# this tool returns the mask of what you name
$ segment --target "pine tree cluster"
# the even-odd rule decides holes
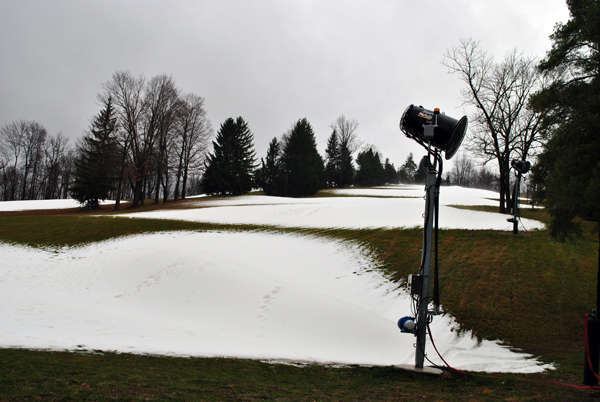
[[[348,142],[341,139],[335,127],[329,139],[326,150],[327,160],[327,164],[326,168],[327,172],[327,181],[328,187],[342,188],[350,186],[354,183],[354,177],[355,173],[352,161],[352,154]]]
[[[325,187],[325,169],[323,160],[317,149],[316,139],[312,127],[306,118],[297,121],[289,132],[284,135],[281,142],[275,137],[270,143],[265,160],[261,160],[261,165],[257,173],[257,185],[268,195],[299,197],[313,195],[320,189]]]

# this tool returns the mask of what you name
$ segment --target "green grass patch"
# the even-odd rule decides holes
[[[190,222],[171,220],[122,218],[110,216],[72,215],[43,215],[41,216],[0,216],[0,240],[5,242],[22,244],[34,247],[47,247],[78,246],[89,243],[101,241],[128,235],[166,231],[189,230],[251,230],[259,227],[248,225],[215,225],[206,223]]]
[[[18,350],[0,350],[0,401],[44,400],[49,401],[221,401],[232,400],[255,401],[388,401],[416,400],[423,401],[578,401],[589,397],[589,392],[546,383],[556,379],[547,375],[531,375],[523,382],[523,376],[511,374],[496,375],[492,377],[479,377],[457,374],[438,376],[419,374],[390,367],[331,367],[314,365],[303,367],[237,359],[179,358],[107,353],[91,354]]]

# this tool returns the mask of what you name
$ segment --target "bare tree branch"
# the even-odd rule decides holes
[[[466,87],[461,90],[461,98],[464,106],[473,106],[476,110],[469,115],[470,129],[465,142],[466,149],[486,162],[493,160],[497,162],[500,178],[500,212],[504,213],[510,202],[510,159],[528,159],[537,153],[544,132],[540,123],[541,115],[534,113],[527,108],[529,96],[543,85],[543,80],[537,70],[536,59],[526,57],[514,50],[506,54],[501,62],[497,63],[486,52],[481,49],[478,41],[461,39],[460,45],[447,51],[442,64],[447,67],[449,72],[457,74]]]

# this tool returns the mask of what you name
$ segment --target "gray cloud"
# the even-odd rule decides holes
[[[500,59],[506,51],[517,48],[526,54],[542,57],[550,47],[549,37],[556,22],[568,20],[568,11],[563,0],[429,1],[425,2],[376,0],[296,1],[259,0],[255,1],[82,1],[8,0],[0,3],[0,125],[19,119],[35,120],[47,127],[52,134],[61,131],[73,141],[83,133],[92,117],[98,112],[97,95],[115,71],[124,70],[150,77],[162,73],[171,74],[183,91],[197,93],[205,98],[210,120],[216,129],[227,117],[244,116],[254,133],[258,156],[265,154],[270,139],[279,136],[299,118],[306,117],[313,126],[322,153],[330,132],[329,125],[341,114],[359,121],[359,136],[365,143],[373,144],[398,167],[410,152],[421,155],[423,150],[399,132],[398,123],[404,109],[413,102],[429,108],[437,107],[457,118],[465,114],[459,100],[460,82],[440,64],[446,49],[458,44],[460,37],[480,39],[483,48]]]

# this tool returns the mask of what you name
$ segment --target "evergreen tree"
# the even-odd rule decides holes
[[[423,156],[420,161],[419,165],[414,177],[414,182],[418,184],[425,184],[427,179],[427,174],[429,167],[429,160],[427,156]]]
[[[385,178],[385,182],[389,184],[397,184],[399,183],[399,179],[398,174],[393,164],[389,162],[389,158],[386,158],[385,165],[384,164]]]
[[[535,199],[545,199],[545,204],[552,217],[549,227],[553,237],[561,241],[582,233],[577,217],[600,223],[600,137],[600,120],[598,112],[600,108],[600,3],[596,0],[567,0],[571,18],[566,24],[558,24],[552,37],[553,44],[545,59],[540,63],[539,70],[555,79],[551,86],[535,94],[531,103],[537,111],[545,112],[544,124],[555,129],[532,171],[533,180],[539,190]]]
[[[253,135],[242,117],[235,119],[229,118],[222,124],[213,143],[213,153],[208,156],[205,165],[205,172],[202,179],[202,185],[204,192],[208,194],[233,195],[241,195],[252,190],[254,182],[253,173],[255,166],[255,153],[253,149]]]
[[[354,183],[355,170],[353,164],[352,152],[347,141],[340,141],[340,148],[339,155],[340,161],[339,174],[339,178],[338,187],[342,188],[350,186]]]
[[[305,117],[296,123],[285,138],[285,142],[283,148],[283,155],[282,159],[285,178],[285,196],[299,197],[312,195],[325,186],[326,181],[324,164],[322,158],[318,152],[314,133],[312,127]]]
[[[284,192],[284,178],[282,173],[281,160],[281,148],[280,144],[276,138],[273,138],[269,145],[269,146],[266,156],[266,161],[261,158],[261,167],[257,173],[257,185],[262,188],[266,195],[270,196],[275,195],[282,195]]]
[[[105,103],[105,107],[93,121],[89,134],[84,137],[77,148],[77,154],[74,161],[75,168],[73,173],[74,179],[70,189],[72,197],[89,208],[99,208],[99,200],[106,199],[110,191],[114,189],[114,185],[118,175],[119,149],[116,126],[117,120],[110,96]]]
[[[406,159],[404,164],[399,168],[398,175],[401,183],[407,184],[409,183],[413,183],[417,169],[417,165],[414,161],[412,152],[410,153]]]
[[[358,167],[355,179],[355,184],[362,187],[376,186],[385,184],[385,171],[378,152],[373,151],[372,147],[358,154],[356,159]]]
[[[326,157],[327,161],[326,165],[327,179],[327,183],[328,187],[339,187],[341,170],[340,148],[336,131],[335,132],[335,128],[328,140],[326,151]]]
[[[327,164],[326,162],[327,183],[329,187],[334,187],[341,188],[353,185],[354,175],[354,170],[351,146],[356,142],[355,136],[347,137],[340,136],[334,125],[334,130],[329,138],[326,152]]]

